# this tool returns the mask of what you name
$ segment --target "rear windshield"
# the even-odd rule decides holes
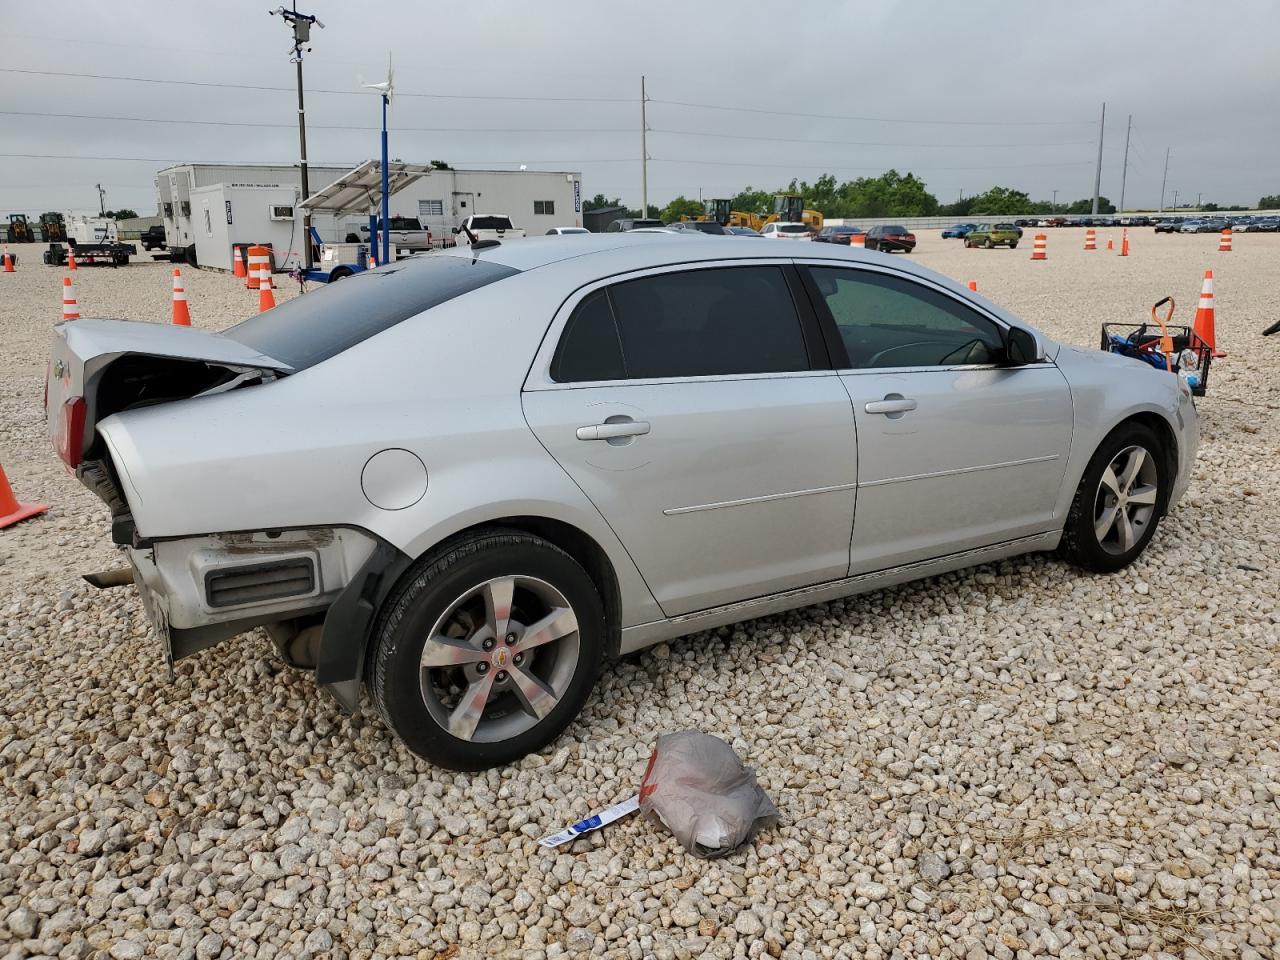
[[[905,227],[898,225],[890,225],[882,228],[883,232],[887,234],[904,234],[909,233]]]
[[[997,223],[994,229],[1001,231],[1015,231],[1016,229],[1015,224],[1005,223]]]
[[[490,216],[474,216],[471,221],[470,228],[473,230],[506,230],[513,229],[511,221],[509,217]]]
[[[660,227],[664,225],[660,219],[639,219],[630,221],[630,226],[628,229],[636,229],[652,227]]]
[[[808,232],[808,228],[800,224],[782,224],[777,227],[777,233],[796,234]]]
[[[285,302],[223,331],[225,336],[300,370],[318,364],[420,312],[520,272],[508,266],[471,258],[440,255],[423,255],[331,283]]]

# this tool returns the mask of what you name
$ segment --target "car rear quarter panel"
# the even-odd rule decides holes
[[[549,271],[530,271],[477,290],[403,322],[329,360],[274,383],[118,414],[99,425],[115,456],[140,536],[154,539],[273,528],[349,525],[368,530],[415,558],[465,528],[514,515],[542,517],[569,523],[594,538],[611,560],[623,602],[623,626],[659,618],[660,611],[624,549],[589,500],[542,447],[524,422],[519,391],[542,336],[565,292]],[[396,511],[377,508],[363,494],[361,473],[372,455],[394,447],[411,451],[426,467],[426,491],[417,502]]]

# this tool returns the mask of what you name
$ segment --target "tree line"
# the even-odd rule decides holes
[[[828,218],[852,219],[863,218],[953,216],[960,218],[979,215],[998,216],[1040,216],[1056,214],[1088,214],[1092,212],[1092,196],[1058,204],[1046,200],[1033,200],[1027,192],[1004,186],[992,186],[983,192],[945,204],[927,190],[925,182],[910,172],[904,174],[892,169],[877,177],[862,177],[842,182],[827,173],[811,183],[794,179],[787,185],[771,191],[748,186],[731,198],[732,209],[763,215],[772,212],[774,194],[781,193],[802,195],[806,208],[819,210]],[[662,207],[650,204],[646,216],[673,223],[682,216],[695,217],[704,213],[700,201],[680,195]],[[598,194],[583,204],[586,210],[612,206],[625,207],[621,200]],[[1280,194],[1260,198],[1257,209],[1280,209]],[[1106,197],[1099,197],[1099,213],[1111,214],[1117,212],[1114,204]],[[1204,202],[1199,209],[1207,211],[1244,209]],[[643,215],[637,210],[627,208],[625,216],[637,218]]]

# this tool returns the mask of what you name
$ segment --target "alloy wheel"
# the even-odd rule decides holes
[[[423,701],[435,721],[455,738],[476,742],[497,742],[522,734],[544,719],[564,697],[576,672],[579,656],[578,618],[562,592],[540,578],[508,575],[478,584],[451,603],[437,620],[424,645],[420,660],[420,685]]]
[[[1130,445],[1118,452],[1102,474],[1096,494],[1093,517],[1095,538],[1102,549],[1113,555],[1127,554],[1141,539],[1152,524],[1158,500],[1158,471],[1154,456],[1142,445]]]

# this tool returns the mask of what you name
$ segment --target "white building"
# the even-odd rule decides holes
[[[301,199],[300,169],[293,165],[243,165],[191,163],[164,168],[156,176],[158,199],[170,250],[192,247],[193,260],[201,266],[231,270],[232,244],[270,243],[278,270],[302,261],[304,240],[301,213],[294,208]],[[451,228],[472,214],[506,214],[530,236],[543,234],[552,226],[581,226],[582,220],[581,174],[574,172],[455,170],[435,170],[390,197],[391,217],[417,217],[437,240],[452,239]],[[317,214],[311,221],[323,241],[341,241],[368,219],[347,216],[337,223],[331,215]],[[308,166],[309,185],[314,193],[348,172],[348,167]]]

